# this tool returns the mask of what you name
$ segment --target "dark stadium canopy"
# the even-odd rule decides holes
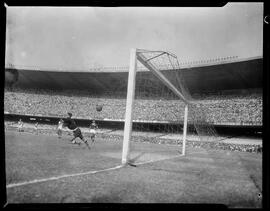
[[[185,68],[177,71],[183,71],[184,77],[191,92],[196,93],[211,92],[227,90],[239,89],[262,88],[263,78],[263,59],[261,58],[250,59],[250,60],[204,66]],[[73,72],[45,71],[21,69],[17,69],[18,74],[16,86],[24,88],[39,88],[62,89],[68,89],[87,90],[95,93],[115,91],[116,92],[126,92],[127,86],[128,72],[89,72]],[[143,74],[143,78],[147,79],[153,76],[149,72],[142,72],[139,74]],[[173,73],[169,71],[166,72],[167,77],[173,77]],[[6,68],[6,72],[11,71],[11,69]]]

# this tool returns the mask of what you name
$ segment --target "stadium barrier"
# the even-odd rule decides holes
[[[262,153],[262,144],[247,144],[227,143],[220,141],[213,142],[199,141],[187,140],[187,147],[203,148],[207,149],[236,151],[256,153]],[[32,123],[34,126],[34,123],[53,125],[56,126],[59,120],[59,117],[46,116],[38,115],[34,115],[26,114],[26,115],[4,112],[5,121],[17,122],[20,118],[24,123]],[[262,128],[257,126],[244,126],[246,127],[237,126],[229,127],[228,125],[224,125],[219,127],[220,130],[225,131],[227,130],[228,134],[232,134],[232,130],[240,133],[247,132],[252,133],[257,132],[262,130]],[[123,130],[124,124],[124,120],[110,120],[101,120],[97,121],[97,122],[101,128],[119,129]],[[175,139],[161,138],[160,139],[151,139],[150,142],[153,143],[160,144],[181,145],[181,142],[177,142],[179,141]],[[116,141],[122,141],[124,135],[120,134],[108,133],[100,133],[100,138],[105,138],[109,137]],[[91,120],[77,118],[79,119],[75,119],[79,126],[83,127],[85,126],[89,126]],[[39,130],[39,134],[47,134],[56,133],[51,129],[47,129]],[[150,141],[138,135],[133,141],[138,142],[149,142]],[[23,131],[32,133],[35,132],[35,128],[24,128]],[[72,135],[68,130],[64,129],[62,133],[69,136]],[[13,128],[17,128],[17,126],[12,125]],[[85,133],[86,137],[89,135]],[[155,140],[155,142],[151,141]]]
[[[18,114],[14,113],[4,112],[4,117],[5,121],[9,121],[16,122],[20,119],[26,123],[33,123],[37,122],[40,124],[57,125],[59,120],[64,117],[50,116],[39,115],[25,114]],[[262,131],[262,125],[242,124],[244,125],[226,124],[215,125],[214,126],[218,133],[225,134],[230,134],[228,133],[237,134],[260,134]],[[100,128],[108,129],[123,130],[124,126],[124,119],[97,119],[96,122]],[[148,126],[150,122],[150,127],[149,127],[152,131],[161,130],[169,125],[172,127],[174,126],[172,125],[183,124],[183,123],[165,121],[161,122],[156,122],[134,121],[134,127],[143,126],[143,124],[148,124]],[[79,127],[89,127],[90,123],[91,123],[91,119],[89,119],[74,117],[74,119]],[[193,127],[188,129],[193,130]]]

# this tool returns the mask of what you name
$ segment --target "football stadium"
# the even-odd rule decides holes
[[[126,66],[97,66],[86,69],[59,67],[47,67],[43,65],[28,65],[6,62],[5,75],[4,103],[6,186],[7,204],[37,204],[51,203],[102,204],[106,203],[120,204],[141,203],[206,204],[222,205],[232,208],[262,208],[262,168],[263,88],[263,59],[262,55],[241,57],[234,55],[184,62],[176,54],[167,50],[131,48],[127,52],[129,59]],[[69,127],[71,122],[75,124],[74,128]]]

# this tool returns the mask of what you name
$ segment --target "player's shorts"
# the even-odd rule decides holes
[[[62,135],[62,130],[60,129],[58,129],[57,132],[58,135]]]
[[[73,133],[73,134],[75,138],[78,137],[81,139],[83,139],[83,138],[80,128],[78,128],[74,130]]]
[[[96,130],[94,129],[90,129],[90,137],[95,137],[96,133]]]
[[[92,134],[96,134],[96,130],[94,129],[90,129],[90,133]]]

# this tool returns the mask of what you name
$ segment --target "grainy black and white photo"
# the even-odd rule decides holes
[[[162,7],[42,6],[6,6],[5,79],[4,95],[5,165],[7,206],[14,204],[87,204],[91,205],[102,204],[210,204],[233,208],[262,208],[263,192],[262,188],[263,86],[263,14],[264,4],[260,2],[233,2],[220,7]]]

